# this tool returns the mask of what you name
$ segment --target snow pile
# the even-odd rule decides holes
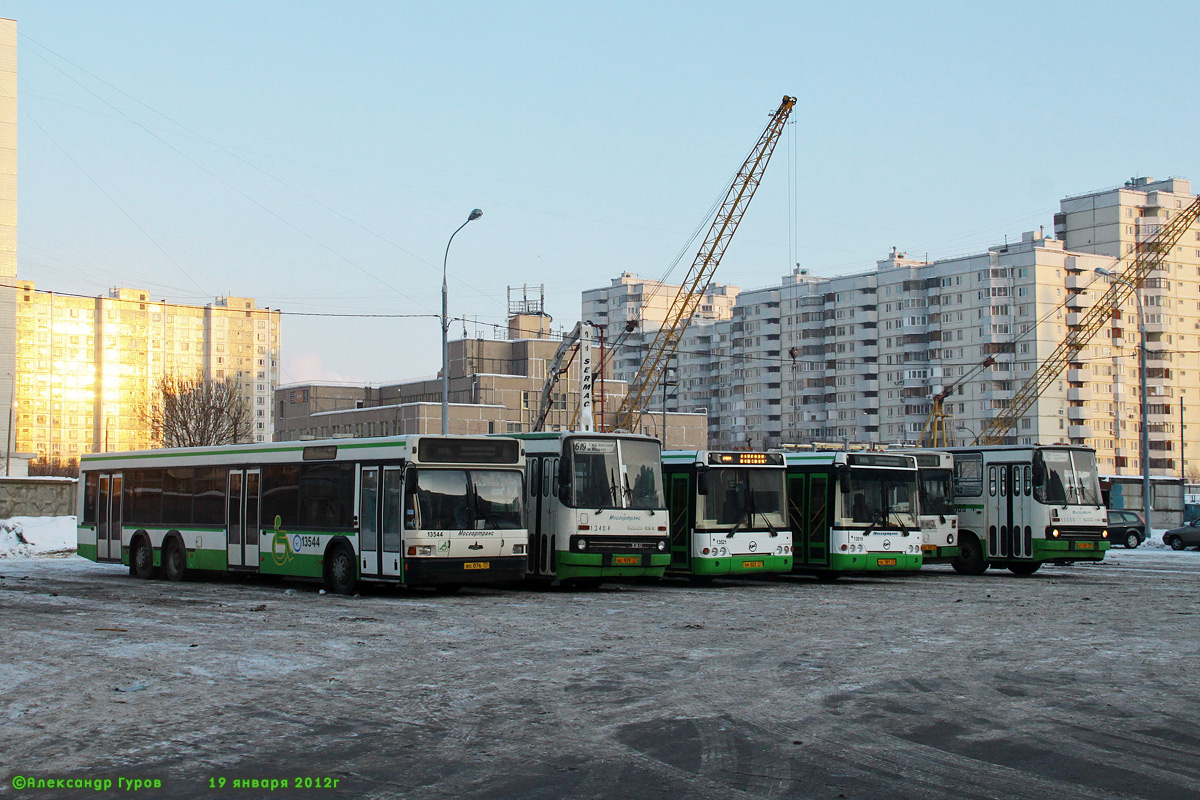
[[[77,521],[75,516],[51,517],[29,517],[19,516],[0,521],[0,558],[30,557],[35,555],[68,551],[75,551],[77,542]]]

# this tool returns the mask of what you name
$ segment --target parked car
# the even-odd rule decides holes
[[[1200,520],[1195,520],[1188,524],[1167,530],[1163,535],[1163,542],[1175,550],[1182,550],[1186,547],[1193,546],[1200,547]]]
[[[1137,548],[1147,537],[1146,526],[1140,514],[1134,511],[1120,510],[1108,510],[1109,541],[1115,544],[1120,544],[1129,549]]]

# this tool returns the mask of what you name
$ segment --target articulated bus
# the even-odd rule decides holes
[[[958,519],[953,499],[953,481],[954,457],[949,451],[906,449],[901,451],[891,451],[913,456],[916,461],[919,479],[920,523],[922,539],[923,563],[946,563],[960,554],[957,541]]]
[[[918,515],[918,471],[913,456],[872,452],[787,452],[787,507],[794,541],[793,571],[811,573],[822,579],[833,579],[844,573],[919,570],[923,563]]]
[[[1035,573],[1043,563],[1066,563],[1102,560],[1109,547],[1106,510],[1101,497],[1095,452],[1092,448],[1066,445],[1007,446],[948,447],[954,458],[954,500],[959,518],[960,555],[951,562],[955,570],[964,574],[982,574],[990,566],[1008,569],[1019,576]]]
[[[522,443],[512,439],[447,436],[412,436],[171,449],[84,455],[80,467],[78,553],[94,561],[127,563],[133,575],[149,579],[161,571],[168,580],[180,581],[192,571],[251,572],[323,579],[329,591],[352,594],[360,579],[455,590],[461,585],[523,579],[528,542],[522,511],[524,455]]]
[[[743,576],[759,573],[790,572],[792,568],[792,538],[786,517],[785,483],[786,467],[782,453],[701,451],[668,451],[661,454],[670,521],[671,559],[667,574],[685,574],[698,583],[709,582],[716,576]]]
[[[530,535],[527,577],[578,585],[596,585],[607,579],[660,578],[670,561],[668,519],[663,493],[659,441],[644,435],[583,432],[548,432],[511,435],[526,445],[526,522]]]

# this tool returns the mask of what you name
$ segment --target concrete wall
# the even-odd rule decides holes
[[[45,478],[0,478],[0,519],[5,519],[15,516],[68,516],[76,514],[75,504],[76,500],[77,483],[76,479],[47,477]]]

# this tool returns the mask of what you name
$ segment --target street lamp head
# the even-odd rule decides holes
[[[478,208],[474,208],[469,214],[468,221],[473,221],[481,217],[483,214],[482,210]]]
[[[1113,273],[1109,269],[1102,267],[1097,267],[1093,269],[1095,273],[1107,277],[1115,277]]]

